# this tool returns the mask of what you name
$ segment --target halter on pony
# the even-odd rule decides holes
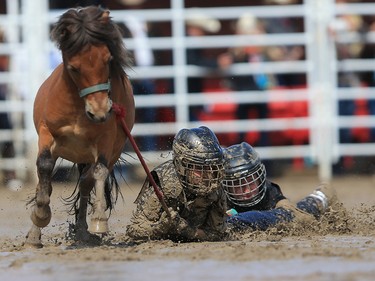
[[[81,90],[80,89],[79,96],[82,98],[90,94],[101,91],[106,91],[109,93],[111,90],[111,83],[109,79],[107,83],[105,83],[99,84],[85,88]]]

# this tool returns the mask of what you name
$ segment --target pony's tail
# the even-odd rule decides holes
[[[79,164],[74,164],[72,168],[77,166],[78,172],[79,172],[79,176],[74,189],[72,193],[68,197],[64,198],[62,198],[62,200],[66,205],[70,206],[69,211],[68,209],[68,214],[73,215],[75,215],[77,220],[78,211],[79,209],[78,204],[80,196],[79,193],[79,186],[82,173],[84,166],[85,165]]]
[[[118,182],[115,175],[113,168],[105,184],[105,196],[107,208],[111,212],[114,208],[114,207],[120,195],[122,199],[124,199]]]

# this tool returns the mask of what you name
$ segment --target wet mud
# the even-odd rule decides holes
[[[44,247],[40,249],[30,249],[23,246],[25,236],[31,224],[29,217],[30,211],[26,204],[35,191],[33,186],[25,186],[21,191],[15,192],[0,187],[0,223],[0,280],[61,280],[220,280],[372,280],[375,275],[375,179],[369,176],[363,177],[348,176],[334,179],[333,183],[339,199],[321,219],[316,222],[280,225],[265,232],[258,231],[254,232],[232,233],[228,240],[220,242],[176,243],[169,241],[152,241],[144,243],[134,243],[125,236],[125,229],[135,206],[133,202],[141,185],[140,183],[122,184],[124,201],[119,200],[109,222],[111,231],[108,235],[101,237],[101,243],[94,245],[75,244],[69,235],[69,228],[74,218],[67,213],[68,209],[62,198],[69,196],[74,188],[74,184],[55,184],[51,200],[53,216],[50,224],[42,230],[42,240]],[[299,175],[274,179],[281,187],[286,196],[295,202],[311,192],[318,184],[316,176]]]

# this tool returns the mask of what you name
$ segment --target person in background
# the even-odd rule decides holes
[[[262,162],[258,154],[252,146],[247,143],[243,142],[224,149],[224,177],[222,183],[225,192],[227,196],[228,204],[227,218],[228,227],[237,230],[251,229],[252,230],[265,230],[280,223],[295,221],[304,221],[309,222],[315,219],[319,219],[322,215],[337,199],[335,192],[328,184],[324,183],[320,185],[309,195],[304,198],[295,205],[290,202],[283,194],[279,185],[268,180],[265,167]]]
[[[367,44],[364,44],[363,48],[361,51],[360,58],[363,59],[375,59],[375,43],[373,42],[364,42]],[[361,83],[362,83],[367,87],[375,87],[375,70],[371,70],[373,71],[366,71],[361,73]],[[367,34],[372,33],[370,32],[375,33],[375,16],[371,16],[367,25],[366,26],[366,32]],[[375,114],[375,99],[369,99],[368,102],[368,111],[370,115],[374,116]],[[370,131],[370,141],[373,142],[375,141],[375,128],[373,127]]]
[[[266,47],[249,44],[232,48],[228,50],[227,56],[229,56],[231,60],[225,60],[231,64],[222,64],[223,69],[228,69],[232,63],[246,63],[255,65],[260,62],[267,60],[266,53]],[[271,81],[270,77],[262,73],[239,75],[228,77],[228,83],[230,88],[235,91],[245,92],[246,91],[262,91],[267,89],[270,85]],[[240,36],[247,35],[261,35],[265,33],[265,31],[261,21],[258,20],[255,16],[250,13],[244,13],[235,23],[235,34]],[[254,103],[241,103],[237,108],[236,115],[238,120],[257,119],[263,119],[268,117],[267,103],[261,102]],[[257,143],[262,146],[266,145],[268,141],[266,132],[261,132],[260,137]],[[246,135],[245,131],[238,136],[238,142],[245,141]]]
[[[338,62],[347,60],[360,58],[364,46],[364,42],[365,24],[362,15],[352,14],[339,14],[330,22],[327,31],[335,45],[336,57]],[[358,98],[348,99],[338,99],[338,112],[339,116],[354,116],[357,114],[358,106],[363,107],[367,107],[367,101],[358,96]],[[337,88],[349,88],[353,87],[358,88],[362,87],[361,78],[360,73],[354,70],[349,71],[346,70],[337,72]],[[363,140],[362,137],[358,139],[358,135],[354,133],[358,128],[339,128],[339,139],[340,143],[347,143],[364,142],[368,141],[368,135],[367,133]],[[351,170],[355,167],[355,162],[359,160],[351,156],[342,156],[337,163],[333,165],[333,170],[334,174],[344,174]],[[357,35],[360,40],[354,42],[345,40],[349,37],[347,36]],[[336,4],[345,5],[354,1],[342,0],[335,0]]]
[[[149,24],[133,14],[131,14],[124,18],[123,17],[123,22],[128,32],[129,37],[133,38],[134,45],[132,52],[134,59],[134,65],[138,67],[150,67],[154,65],[154,55],[149,42]],[[134,95],[148,95],[155,94],[156,90],[154,79],[149,78],[145,78],[141,79],[131,79]],[[137,108],[136,119],[136,123],[152,123],[157,121],[157,111],[155,107]],[[148,135],[140,138],[140,149],[146,151],[158,149],[156,137]],[[117,0],[123,7],[125,9],[141,9],[143,3],[147,0]]]
[[[186,32],[187,36],[192,37],[199,37],[206,36],[210,34],[214,34],[219,32],[221,28],[221,23],[217,20],[199,12],[195,12],[186,22]],[[197,48],[188,48],[186,54],[187,65],[194,65],[202,67],[206,67],[207,69],[214,70],[220,69],[221,65],[227,64],[228,57],[220,55],[213,57],[209,55],[207,49]],[[187,81],[188,93],[201,93],[204,89],[204,85],[205,77],[189,77]],[[203,106],[190,106],[190,121],[199,121],[199,113],[203,110]]]
[[[126,231],[129,237],[136,241],[142,241],[164,239],[168,239],[179,242],[194,241],[212,241],[221,240],[226,234],[225,220],[226,216],[226,201],[225,194],[221,186],[221,182],[223,174],[223,154],[222,149],[215,135],[209,128],[203,126],[198,128],[180,130],[175,136],[172,147],[173,151],[173,159],[166,162],[155,168],[151,173],[156,183],[163,193],[166,204],[172,217],[168,217],[147,178],[136,200],[137,205]]]
[[[272,17],[265,20],[264,25],[265,31],[269,34],[293,34],[303,32],[303,23],[297,18],[287,17]],[[267,55],[270,61],[280,62],[283,61],[296,61],[303,60],[305,56],[305,51],[303,45],[292,45],[288,46],[284,45],[276,45],[274,46],[270,46],[267,50]],[[292,88],[304,86],[306,85],[306,79],[303,74],[295,73],[279,73],[274,76],[275,79],[274,86],[284,88]],[[277,5],[284,6],[296,4],[300,4],[298,0],[265,0],[266,5]]]

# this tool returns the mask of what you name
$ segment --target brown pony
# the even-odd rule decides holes
[[[60,157],[77,164],[80,176],[79,183],[79,192],[75,205],[75,238],[79,241],[88,241],[92,237],[91,233],[104,233],[108,231],[106,211],[113,208],[112,184],[110,177],[113,173],[113,168],[120,156],[126,141],[126,136],[121,126],[116,121],[116,117],[112,110],[112,104],[116,103],[126,109],[125,122],[130,131],[133,127],[135,107],[131,85],[124,68],[129,66],[128,56],[119,27],[109,18],[109,12],[97,7],[91,6],[86,8],[70,9],[61,16],[52,31],[52,38],[62,53],[63,63],[59,65],[40,87],[34,103],[34,122],[38,135],[38,154],[36,163],[39,181],[36,190],[31,217],[33,224],[26,237],[26,246],[41,247],[41,228],[46,227],[51,219],[50,198],[52,191],[51,179],[56,160]],[[91,197],[93,198],[90,230],[86,221],[87,207]]]

